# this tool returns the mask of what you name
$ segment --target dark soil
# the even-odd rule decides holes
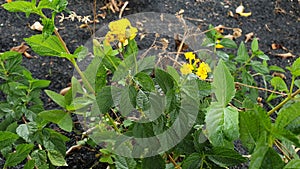
[[[216,25],[222,25],[233,28],[237,27],[243,30],[242,36],[236,40],[238,44],[245,39],[247,33],[254,32],[255,36],[259,38],[259,46],[270,58],[269,64],[284,67],[289,66],[300,54],[300,23],[300,1],[296,0],[255,0],[243,0],[246,12],[251,11],[253,16],[247,17],[238,17],[234,18],[227,15],[229,11],[235,12],[241,1],[227,0],[129,0],[128,8],[131,9],[125,11],[123,16],[143,12],[153,12],[174,14],[182,9],[184,10],[183,16],[188,20],[203,30],[206,30],[209,24]],[[58,92],[69,83],[73,72],[73,68],[71,64],[64,59],[53,57],[39,57],[32,59],[24,58],[23,63],[33,74],[35,78],[51,80],[49,89]],[[23,13],[10,13],[0,7],[0,30],[1,34],[0,43],[0,53],[11,49],[12,47],[20,45],[24,40],[22,39],[40,32],[30,30],[29,26],[40,19],[36,16],[31,15],[28,19]],[[69,49],[72,52],[79,46],[84,44],[91,36],[91,31],[87,28],[80,28],[81,22],[66,20],[61,23],[58,23],[59,18],[57,18],[57,26],[62,37],[66,42]],[[66,157],[69,167],[59,167],[62,168],[89,168],[97,163],[99,157],[95,157],[99,152],[93,150],[88,147],[84,147],[79,150],[76,150]],[[71,11],[75,11],[77,15],[84,16],[93,15],[93,0],[70,0],[67,8]],[[98,18],[100,22],[96,24],[96,30],[109,22],[118,18],[118,13],[113,13],[106,9],[107,15],[105,19]],[[81,136],[75,133],[63,133],[72,139],[68,144],[68,148],[76,144],[76,141],[80,140]],[[53,109],[58,107],[43,94],[46,109]],[[291,52],[295,57],[284,59],[273,54],[286,53]],[[271,43],[275,43],[285,47],[288,50],[271,50]],[[99,8],[105,5],[108,0],[102,1],[97,0],[97,13],[104,13]],[[98,164],[93,168],[106,168],[105,165]],[[244,154],[238,143],[237,145],[239,150]],[[4,0],[0,0],[0,4],[5,3]],[[4,161],[0,158],[0,166]],[[29,54],[36,55],[31,50]],[[225,32],[232,34],[230,30]],[[286,74],[288,80],[290,76]],[[200,19],[196,22],[194,19]],[[247,45],[251,44],[248,41]]]

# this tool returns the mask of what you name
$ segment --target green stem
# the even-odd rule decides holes
[[[292,80],[289,93],[291,94],[293,91],[295,79],[295,76],[292,76]]]
[[[119,129],[115,123],[115,122],[109,114],[110,113],[106,113],[106,115],[109,119],[110,123],[112,123],[113,127],[116,131],[116,132],[121,133]]]
[[[300,89],[299,89],[293,93],[289,95],[287,95],[289,96],[285,99],[271,110],[268,112],[268,114],[269,116],[274,113],[274,112],[278,110],[285,104],[290,100],[300,93]]]
[[[252,54],[250,58],[236,71],[239,72],[243,69],[243,68],[247,66],[250,61],[256,56]]]
[[[82,71],[81,71],[74,58],[71,58],[70,61],[74,66],[74,67],[82,79],[85,85],[87,85],[88,90],[94,94],[96,94],[95,91],[85,76]]]

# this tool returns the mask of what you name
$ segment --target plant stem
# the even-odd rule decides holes
[[[56,29],[54,29],[54,31],[55,35],[56,35],[63,46],[65,50],[69,55],[70,53],[70,52],[67,47],[64,41]]]
[[[74,67],[82,79],[85,85],[86,83],[87,87],[89,90],[91,92],[95,95],[96,94],[95,91],[89,82],[86,78],[82,71],[81,71],[74,58],[73,58],[70,60],[71,62],[74,66]]]
[[[119,133],[121,133],[119,129],[115,123],[115,122],[109,114],[110,113],[106,113],[106,115],[109,119],[109,120],[112,124],[114,129]]]
[[[300,93],[300,89],[299,89],[290,95],[287,95],[289,96],[285,99],[271,110],[268,112],[268,114],[269,116],[274,113],[274,112],[278,110],[285,104],[290,100]]]
[[[174,166],[176,169],[180,168],[180,166],[178,165],[170,154],[168,154],[168,158],[169,158],[171,162]]]

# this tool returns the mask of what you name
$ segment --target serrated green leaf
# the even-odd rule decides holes
[[[43,35],[34,35],[29,38],[24,38],[24,39],[31,47],[36,53],[42,56],[51,56],[62,57],[62,54],[67,54],[63,46],[57,37],[53,35],[49,36],[46,40],[44,40]]]
[[[238,114],[237,110],[234,109],[229,107],[225,108],[217,102],[212,102],[208,109],[208,111],[205,118],[206,125],[206,129],[208,134],[208,137],[211,142],[214,146],[228,146],[232,145],[230,142],[238,138],[239,134],[238,119]]]
[[[126,49],[124,54],[124,58],[129,57],[127,56],[133,55],[135,57],[137,56],[138,48],[136,41],[133,39],[132,40],[128,40],[128,46],[127,44]]]
[[[220,42],[220,44],[224,46],[226,48],[232,48],[233,49],[237,48],[237,44],[232,40],[227,38],[223,38]]]
[[[254,38],[251,44],[251,48],[252,52],[254,52],[258,51],[259,47],[258,46],[258,39],[256,38]]]
[[[29,122],[29,123],[18,125],[20,126],[16,129],[16,133],[26,141],[29,142],[31,142],[33,138],[32,137],[33,134],[38,130],[35,122]]]
[[[242,42],[241,42],[237,52],[237,57],[234,59],[238,62],[243,63],[247,61],[248,59],[249,61],[249,57],[247,49],[244,43]]]
[[[300,159],[294,159],[290,161],[283,169],[295,169],[300,168]]]
[[[111,87],[105,86],[107,87],[103,87],[100,92],[97,93],[96,99],[100,112],[104,114],[108,112],[112,106],[113,106],[114,102],[112,95],[112,91]]]
[[[3,149],[3,148],[13,144],[19,137],[17,134],[7,131],[0,131],[0,150]]]
[[[211,154],[208,155],[208,158],[212,161],[218,165],[222,167],[234,166],[236,165],[247,161],[246,158],[243,157],[237,152],[235,150],[224,147],[214,147]]]
[[[182,166],[182,169],[198,169],[203,162],[200,154],[196,153],[194,153],[188,156],[188,157],[184,159]]]
[[[235,89],[234,80],[228,69],[225,64],[221,59],[214,71],[213,76],[214,76],[214,80],[212,84],[214,93],[215,93],[218,103],[225,107],[231,100],[234,97],[235,93]]]
[[[46,150],[34,150],[31,154],[32,159],[35,160],[35,165],[39,168],[48,168],[49,163],[48,165],[47,162],[47,155],[45,151]]]
[[[66,104],[64,96],[61,95],[55,92],[49,90],[45,90],[45,93],[56,103],[61,107],[64,108],[66,107]]]
[[[132,169],[136,168],[136,166],[137,164],[133,158],[124,157],[117,155],[113,158],[115,159],[116,169]]]
[[[47,155],[52,165],[53,164],[55,166],[68,166],[65,160],[63,155],[59,152],[55,150],[48,150]]]
[[[64,130],[70,132],[72,131],[73,123],[72,119],[69,113],[67,113],[61,110],[47,110],[40,113],[39,114],[40,117],[48,121],[58,124],[59,127]]]
[[[163,158],[159,155],[154,156],[150,157],[149,157],[142,159],[142,168],[145,169],[154,169],[152,168],[159,169],[165,169],[165,162]],[[155,160],[155,164],[154,162]]]
[[[259,50],[254,52],[253,51],[253,55],[254,55],[263,60],[270,60],[268,56],[264,54],[265,53]]]
[[[28,155],[30,153],[34,146],[33,144],[20,144],[16,146],[16,151],[12,153],[8,154],[8,155],[5,162],[4,167],[13,166],[17,165],[18,164],[24,160]]]
[[[286,84],[282,78],[278,77],[273,77],[271,80],[271,84],[274,88],[276,90],[281,91],[288,92],[288,89]]]
[[[29,17],[30,13],[35,13],[39,14],[40,12],[36,7],[35,5],[30,2],[24,1],[12,1],[14,2],[6,3],[1,6],[5,7],[3,8],[11,12],[24,12],[26,15],[26,17]]]

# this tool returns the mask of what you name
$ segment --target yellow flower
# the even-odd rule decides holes
[[[181,73],[184,75],[186,75],[192,73],[192,72],[194,69],[194,67],[190,64],[185,63],[185,65],[184,63],[180,69]]]
[[[134,39],[137,33],[137,28],[131,26],[131,24],[129,20],[127,19],[121,19],[116,21],[110,22],[109,27],[110,31],[106,34],[105,39],[106,42],[112,42],[116,40],[121,41],[119,42],[123,43],[128,39],[132,40],[133,39]]]
[[[208,75],[207,76],[208,72],[211,72],[211,70],[208,64],[207,64],[203,62],[201,63],[200,64],[197,70],[196,75],[200,77],[200,79],[204,80],[206,79]]]
[[[220,44],[220,40],[217,40],[216,43],[215,48],[224,48],[224,46]]]
[[[195,59],[195,54],[192,52],[186,52],[185,54],[185,58],[191,60]]]

